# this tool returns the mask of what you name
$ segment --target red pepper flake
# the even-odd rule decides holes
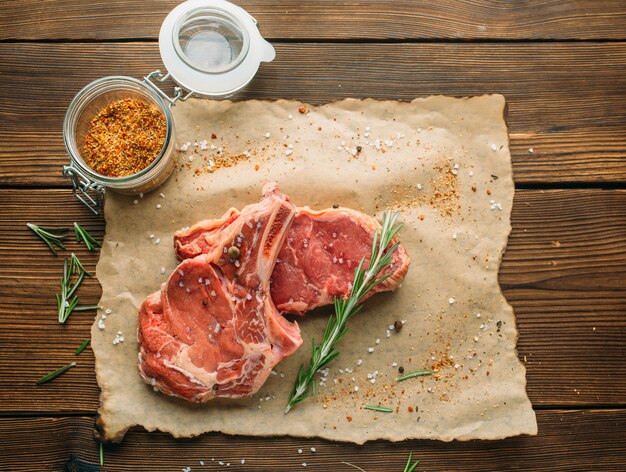
[[[297,110],[302,114],[304,114],[308,111],[307,108],[303,107],[301,107]]]
[[[413,412],[414,410],[415,409],[411,406],[408,406],[407,409],[409,412]]]
[[[112,177],[119,177],[133,175],[149,166],[161,152],[165,140],[166,130],[166,122],[165,117],[159,109],[153,105],[141,100],[130,98],[125,98],[111,103],[101,110],[92,120],[86,132],[84,148],[84,156],[86,164],[99,174]]]
[[[352,418],[353,419],[351,416],[347,416],[346,418],[348,422],[352,422]]]
[[[215,140],[216,138],[217,140],[217,135],[214,133],[211,134],[211,139]]]

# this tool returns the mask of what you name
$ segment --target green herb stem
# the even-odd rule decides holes
[[[376,411],[381,412],[389,413],[393,412],[393,408],[379,406],[373,405],[368,405],[364,407],[364,409]]]
[[[83,242],[86,246],[89,251],[94,252],[98,250],[96,249],[101,247],[101,243],[96,240],[83,228],[76,222],[74,222],[74,230],[77,242]]]
[[[404,472],[413,472],[417,466],[420,462],[421,461],[417,460],[413,463],[411,463],[412,459],[412,452],[410,452],[409,455],[407,462],[404,469]]]
[[[48,374],[43,376],[39,379],[36,382],[37,386],[48,382],[52,380],[66,371],[75,366],[76,366],[76,362],[72,362]]]
[[[76,255],[72,252],[69,262],[67,258],[64,261],[63,276],[60,283],[61,293],[56,295],[58,314],[58,319],[59,323],[63,324],[77,307],[79,300],[78,296],[73,296],[82,283],[86,274],[88,273]],[[74,281],[72,278],[76,276]]]
[[[68,230],[65,228],[44,228],[32,223],[27,223],[27,227],[33,231],[36,235],[44,241],[54,255],[57,256],[56,250],[54,246],[57,246],[58,248],[65,249],[63,242],[64,239],[67,235]]]
[[[289,412],[293,406],[306,398],[310,393],[311,385],[315,386],[314,377],[317,372],[322,369],[338,356],[339,352],[335,349],[335,345],[347,334],[347,323],[350,318],[360,311],[362,307],[359,303],[362,298],[379,284],[385,281],[392,274],[388,274],[378,277],[379,273],[391,264],[393,255],[400,243],[395,243],[388,248],[392,240],[401,228],[401,225],[396,225],[398,213],[384,212],[382,227],[374,233],[370,262],[367,271],[363,267],[366,259],[361,260],[354,273],[354,278],[350,295],[347,299],[336,297],[334,301],[335,314],[329,318],[322,342],[318,346],[312,339],[311,356],[308,367],[300,366],[295,384],[286,408],[285,413]]]
[[[99,448],[99,454],[100,466],[102,467],[104,464],[104,455],[103,448],[103,444],[101,441]]]
[[[82,353],[88,345],[90,342],[90,340],[88,339],[84,341],[83,341],[79,347],[75,350],[75,355],[78,355]]]
[[[411,372],[401,376],[396,379],[396,381],[403,381],[411,378],[428,375],[432,375],[433,373],[432,371],[428,370],[420,370],[412,372]]]

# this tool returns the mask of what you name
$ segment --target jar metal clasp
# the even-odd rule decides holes
[[[63,174],[68,177],[70,177],[72,182],[74,195],[90,209],[95,215],[102,215],[105,193],[105,187],[97,182],[93,182],[76,168],[70,165],[70,166],[63,166]]]
[[[193,91],[188,93],[187,95],[183,95],[183,89],[178,86],[174,86],[174,98],[170,97],[158,85],[153,82],[153,79],[161,83],[165,82],[170,76],[169,72],[164,75],[159,69],[150,73],[143,78],[144,83],[152,89],[168,102],[170,108],[178,101],[185,101],[193,96]]]

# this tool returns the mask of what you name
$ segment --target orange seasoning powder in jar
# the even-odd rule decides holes
[[[99,112],[92,120],[86,134],[84,149],[84,159],[87,165],[100,175],[111,177],[121,177],[133,175],[148,167],[159,155],[164,145],[166,134],[166,119],[163,113],[153,105],[134,98],[125,98],[111,103]]]

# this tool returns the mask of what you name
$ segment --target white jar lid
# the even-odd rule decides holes
[[[256,73],[261,62],[270,62],[275,58],[274,47],[262,37],[256,25],[256,20],[240,7],[224,0],[188,0],[172,10],[162,24],[159,36],[159,48],[164,65],[171,76],[181,87],[202,97],[211,98],[225,98],[238,91],[250,82]]]

